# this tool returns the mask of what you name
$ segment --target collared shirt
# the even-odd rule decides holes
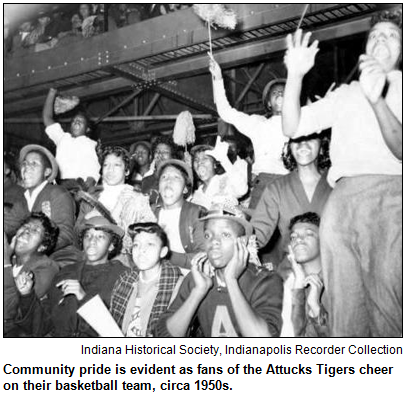
[[[29,190],[26,190],[24,194],[24,195],[26,199],[28,208],[30,212],[31,212],[35,202],[37,198],[40,193],[45,187],[48,183],[48,181],[46,180],[38,186],[33,190],[31,194],[30,194]]]
[[[281,156],[283,151],[284,145],[289,139],[285,137],[282,131],[282,120],[281,116],[273,116],[269,118],[259,115],[248,115],[231,107],[226,97],[223,80],[214,80],[214,88],[217,110],[221,118],[234,126],[244,135],[251,139],[255,155],[255,161],[252,168],[253,174],[265,173],[285,175],[289,172],[284,166]]]
[[[332,187],[341,177],[349,177],[374,174],[379,175],[402,175],[402,161],[395,157],[385,143],[377,118],[371,105],[365,96],[358,81],[354,81],[349,85],[343,85],[324,98],[308,106],[302,108],[299,126],[295,137],[312,134],[314,131],[332,128],[332,134],[330,152],[332,166],[329,171],[328,182]],[[386,103],[398,120],[402,123],[402,71],[393,71],[388,74],[389,87],[385,99]]]
[[[86,181],[87,177],[92,177],[97,182],[100,177],[100,164],[97,157],[96,148],[97,142],[85,136],[74,137],[69,133],[64,132],[60,124],[58,123],[54,123],[46,128],[45,131],[49,137],[56,144],[56,158],[59,168],[61,179],[74,179],[81,178]]]

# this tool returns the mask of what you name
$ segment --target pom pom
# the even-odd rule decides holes
[[[71,110],[76,107],[79,103],[79,98],[75,96],[58,96],[55,98],[54,107],[54,112],[55,114],[59,114],[67,112]]]
[[[173,136],[174,143],[180,146],[186,147],[189,144],[193,144],[195,141],[195,127],[193,123],[193,117],[189,111],[182,111],[178,116],[175,124]]]
[[[214,21],[219,27],[227,29],[234,30],[237,24],[237,16],[234,10],[230,9],[225,9],[223,13],[217,15]]]
[[[213,27],[219,26],[219,27],[233,30],[237,24],[237,17],[236,13],[232,10],[227,8],[222,4],[194,4],[193,8],[196,14],[202,19]]]

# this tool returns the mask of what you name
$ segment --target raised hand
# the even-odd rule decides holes
[[[234,246],[234,254],[232,258],[225,268],[224,273],[225,282],[227,283],[238,279],[246,268],[249,254],[247,245],[248,241],[246,237],[243,236],[236,239]]]
[[[361,55],[359,59],[359,68],[361,73],[359,80],[361,87],[367,99],[373,104],[377,103],[378,99],[382,97],[382,93],[384,89],[386,81],[386,74],[383,69],[379,62],[374,58],[370,56],[366,55]]]
[[[15,283],[18,290],[20,294],[24,296],[29,294],[31,291],[33,287],[34,281],[32,272],[28,272],[22,271],[24,272],[19,273],[15,279]]]
[[[293,288],[296,289],[302,289],[306,286],[305,279],[305,274],[303,269],[296,261],[294,253],[291,245],[288,246],[289,253],[287,257],[292,266],[292,268],[294,276],[294,283]]]
[[[195,285],[193,290],[201,299],[205,296],[209,290],[213,285],[213,279],[212,281],[213,272],[210,264],[207,259],[207,253],[201,252],[194,256],[191,262],[191,271]]]
[[[229,145],[227,142],[222,142],[220,136],[217,136],[215,146],[213,150],[209,150],[205,151],[206,154],[211,156],[220,162],[229,161],[227,156]]]
[[[84,298],[86,294],[83,289],[78,280],[68,279],[67,280],[63,280],[56,284],[56,287],[61,288],[61,290],[64,296],[71,294],[75,295],[78,300],[79,301],[80,301]]]
[[[215,60],[211,53],[209,51],[208,53],[210,60],[209,65],[209,69],[212,75],[214,80],[221,80],[222,78],[222,73],[221,69],[219,65]]]
[[[309,31],[302,37],[302,30],[298,29],[293,35],[289,34],[287,37],[287,50],[284,58],[284,62],[287,68],[289,75],[294,75],[303,78],[306,73],[314,66],[316,53],[319,51],[318,44],[318,40],[316,40],[309,46],[311,34]]]
[[[305,280],[306,285],[309,285],[310,289],[307,300],[307,304],[309,305],[310,311],[311,316],[316,317],[319,315],[320,310],[320,306],[321,294],[324,286],[321,278],[316,274],[312,274],[307,276]]]

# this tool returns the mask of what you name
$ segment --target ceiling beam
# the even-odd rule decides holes
[[[168,54],[181,48],[190,48],[196,45],[207,43],[208,39],[206,25],[194,12],[192,8],[184,10],[147,20],[84,40],[78,45],[74,43],[54,48],[48,51],[46,56],[42,53],[33,53],[26,57],[25,61],[21,61],[22,58],[13,58],[5,60],[4,92],[12,91],[67,78],[98,70],[105,66],[111,66],[144,59],[159,54]],[[237,28],[232,34],[238,35],[253,30],[285,21],[294,21],[301,17],[303,9],[303,4],[229,4],[228,6],[236,11],[238,18]],[[343,5],[337,4],[311,4],[308,14],[333,10]],[[213,30],[213,41],[229,36],[230,32],[226,29]],[[223,47],[219,43],[218,48]],[[203,51],[204,47],[198,50]]]
[[[285,50],[285,37],[280,37],[275,39],[250,43],[242,46],[236,46],[216,52],[216,60],[219,62],[223,69],[235,67],[269,59],[277,52]],[[208,64],[207,55],[200,55],[163,66],[158,67],[151,70],[153,72],[156,79],[177,79],[207,73],[208,71]],[[105,96],[124,91],[133,89],[136,84],[133,84],[126,78],[115,77],[115,78],[90,85],[86,85],[72,89],[60,90],[67,95],[74,95],[87,100],[93,98]],[[327,41],[365,32],[369,29],[369,17],[364,17],[360,19],[344,22],[337,25],[329,26],[314,31],[313,37],[323,41]],[[7,94],[5,94],[4,105],[4,111],[8,117],[14,114],[37,109],[42,107],[46,96],[46,92],[41,96],[13,101],[7,99]]]

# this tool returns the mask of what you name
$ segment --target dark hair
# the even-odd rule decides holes
[[[31,153],[35,153],[39,155],[41,158],[43,164],[45,168],[48,168],[52,170],[52,165],[48,157],[42,151],[34,149],[26,153],[26,156]]]
[[[128,228],[128,232],[132,239],[134,239],[134,237],[142,232],[145,232],[150,234],[154,234],[158,236],[162,243],[162,247],[169,247],[169,244],[167,235],[161,226],[156,223],[150,222],[146,222],[144,223],[135,223],[129,226]]]
[[[188,174],[185,169],[181,166],[177,164],[171,163],[167,163],[169,164],[165,164],[159,169],[158,178],[158,183],[160,179],[163,172],[166,168],[171,166],[179,170],[185,181],[185,186],[187,190],[187,192],[183,194],[184,198],[188,198],[191,194],[193,190],[193,185],[191,180],[190,179]]]
[[[71,123],[75,117],[80,116],[84,118],[86,123],[86,127],[85,134],[87,135],[91,133],[94,127],[92,120],[90,118],[87,113],[83,110],[77,110],[72,116]]]
[[[41,244],[44,248],[43,253],[46,255],[50,254],[54,250],[58,237],[59,233],[59,229],[57,225],[42,212],[32,212],[24,221],[22,224],[23,225],[30,223],[33,220],[38,220],[41,224],[44,230],[44,236],[42,240]]]
[[[388,22],[392,23],[402,30],[403,24],[402,10],[400,7],[399,9],[393,10],[388,10],[382,11],[374,15],[371,19],[371,29],[378,23],[384,22]]]
[[[115,155],[117,157],[122,158],[123,161],[125,165],[125,171],[128,171],[130,168],[130,156],[127,150],[119,146],[108,146],[103,149],[101,156],[101,165],[103,166],[104,163],[107,156],[111,154]]]
[[[158,145],[160,144],[164,144],[170,147],[171,151],[171,157],[175,159],[174,155],[176,152],[176,147],[171,137],[167,136],[160,136],[156,138],[152,145],[152,155],[154,155]]]
[[[329,152],[330,141],[325,134],[311,134],[313,135],[306,136],[296,139],[290,139],[285,145],[282,154],[282,160],[285,167],[287,169],[290,171],[297,169],[297,164],[291,150],[291,146],[290,146],[292,142],[297,142],[315,139],[321,139],[320,150],[317,159],[317,166],[319,170],[328,169],[331,165],[330,157]]]
[[[290,220],[289,229],[291,231],[294,225],[298,223],[309,223],[317,226],[318,228],[320,225],[320,219],[319,215],[313,212],[307,212],[305,213],[294,217]]]
[[[192,161],[192,169],[194,173],[195,179],[196,181],[201,179],[197,176],[193,165],[196,155],[202,152],[209,150],[207,146],[205,146],[201,145],[203,146],[199,148],[194,151],[193,150]],[[225,171],[220,162],[218,161],[213,157],[209,155],[209,157],[211,157],[213,159],[214,163],[215,174],[220,175],[225,173]]]
[[[113,245],[113,250],[109,252],[108,253],[108,259],[110,259],[116,256],[121,252],[122,248],[122,239],[121,237],[110,230],[101,226],[93,226],[95,227],[84,228],[80,233],[78,239],[79,246],[82,251],[83,249],[83,239],[86,232],[91,229],[102,231],[110,235],[111,239],[110,243]]]

